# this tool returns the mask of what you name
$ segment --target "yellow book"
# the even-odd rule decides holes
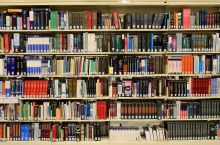
[[[1,43],[0,47],[1,45],[1,51],[4,52],[4,48],[5,50],[4,45],[4,40],[2,35],[0,38]]]
[[[22,9],[8,9],[8,13],[21,13],[22,11]]]

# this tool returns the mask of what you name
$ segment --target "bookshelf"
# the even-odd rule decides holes
[[[112,50],[112,45],[118,43],[117,40],[113,40],[117,42],[112,42],[112,37],[116,37],[116,35],[121,35],[122,39],[125,37],[132,37],[132,43],[134,43],[135,35],[153,34],[155,37],[149,39],[153,39],[153,43],[156,36],[156,39],[161,37],[160,36],[165,35],[172,39],[175,37],[176,41],[179,41],[176,34],[181,34],[182,38],[185,37],[184,41],[194,41],[186,38],[195,34],[197,36],[205,37],[206,34],[208,38],[210,36],[210,43],[214,43],[214,39],[217,39],[220,31],[220,19],[216,18],[218,24],[215,28],[171,28],[171,23],[164,25],[168,28],[152,28],[153,29],[141,28],[141,29],[133,28],[131,29],[119,28],[88,29],[87,27],[82,29],[68,29],[68,28],[58,29],[50,28],[52,22],[50,20],[48,29],[28,30],[0,29],[0,46],[2,46],[1,39],[4,40],[4,34],[11,33],[11,34],[23,34],[27,36],[27,43],[25,47],[28,47],[28,38],[32,38],[32,35],[41,38],[49,36],[50,45],[51,43],[57,43],[56,40],[57,34],[62,34],[62,36],[58,36],[61,44],[52,44],[51,50],[43,52],[40,49],[35,52],[31,52],[32,50],[27,52],[14,52],[9,50],[9,52],[0,52],[1,63],[5,61],[3,58],[14,58],[16,57],[33,60],[31,57],[39,57],[47,61],[47,69],[54,65],[55,68],[51,74],[8,74],[4,72],[0,73],[1,86],[9,80],[12,85],[8,88],[13,90],[13,81],[18,80],[18,86],[21,87],[19,83],[25,83],[25,81],[47,81],[46,91],[43,92],[49,93],[50,95],[34,95],[33,94],[25,96],[15,94],[15,99],[0,99],[0,110],[3,112],[7,109],[15,109],[16,105],[21,105],[21,112],[29,114],[22,117],[27,119],[0,119],[0,124],[6,125],[6,131],[9,124],[15,124],[15,129],[17,124],[49,124],[51,128],[47,142],[46,139],[41,141],[13,141],[14,140],[2,141],[2,144],[17,145],[26,143],[36,145],[35,144],[43,143],[47,145],[71,144],[71,143],[81,145],[81,144],[108,144],[108,145],[121,145],[122,144],[140,145],[140,144],[159,145],[166,145],[182,144],[187,145],[192,143],[196,145],[214,144],[213,145],[219,144],[220,133],[216,139],[207,140],[209,136],[208,133],[206,139],[199,138],[199,134],[197,139],[190,139],[191,140],[179,139],[179,140],[169,138],[162,141],[147,141],[144,135],[145,131],[140,125],[145,126],[151,124],[157,126],[160,125],[166,129],[165,133],[167,134],[168,124],[175,122],[177,124],[185,123],[187,129],[187,123],[207,123],[208,126],[212,123],[219,124],[219,126],[216,125],[220,132],[220,90],[218,85],[220,85],[220,80],[218,80],[220,76],[220,66],[212,66],[210,72],[209,65],[213,65],[213,60],[216,59],[215,57],[220,55],[220,40],[215,40],[215,44],[205,44],[207,46],[204,49],[194,51],[185,46],[178,50],[170,51],[167,44],[167,50],[151,50],[151,49],[141,52],[138,50]],[[125,14],[125,13],[147,13],[155,12],[166,14],[166,16],[171,16],[170,13],[166,13],[172,11],[177,13],[184,8],[190,8],[192,11],[199,11],[200,9],[204,9],[204,6],[210,12],[219,12],[220,2],[218,0],[210,0],[208,2],[206,0],[10,0],[10,1],[2,0],[0,1],[0,12],[9,10],[10,8],[49,8],[60,12],[62,9],[65,12],[69,10],[76,12],[86,11],[103,11],[104,13],[117,11],[119,14]],[[52,130],[53,125],[57,125],[56,132],[58,134],[56,137],[65,138],[65,127],[73,127],[67,125],[76,123],[74,127],[76,127],[79,124],[89,124],[95,130],[99,127],[100,130],[102,129],[102,126],[96,126],[97,124],[104,126],[105,134],[102,137],[101,141],[52,141],[53,132]],[[74,37],[77,35],[77,38],[73,40],[78,43],[87,43],[83,41],[88,41],[86,37],[83,34],[93,33],[95,39],[92,39],[98,43],[99,39],[98,35],[105,35],[111,36],[106,40],[110,42],[101,47],[107,47],[107,49],[103,51],[86,51],[82,50],[83,52],[75,52],[67,50],[61,51],[62,48],[58,49],[52,48],[60,45],[62,47],[64,39],[71,39],[67,37]],[[115,141],[110,138],[110,128],[114,128],[115,125],[126,128],[129,125],[133,126],[137,125],[140,130],[142,137],[141,140],[136,141]],[[201,71],[201,72],[194,73],[190,72],[183,73],[184,65],[181,57],[190,56],[193,57],[194,60],[198,58],[199,61],[201,59],[203,69],[208,72]],[[139,114],[136,112],[136,107],[140,110],[143,108],[152,107],[152,103],[155,110],[162,110],[159,115],[167,115],[167,119],[156,118],[147,119],[135,119]],[[142,91],[143,96],[133,95],[126,98],[124,90],[117,85],[123,85],[123,83],[131,83],[131,86],[134,84],[136,85],[142,81]],[[72,65],[72,60],[68,61],[63,58],[80,58],[77,63],[84,63],[85,60],[92,61],[95,60],[85,68],[82,68],[82,71],[71,72],[72,70],[69,68],[69,72],[58,72],[59,68],[64,68],[63,66],[70,65],[70,67],[78,67],[77,65]],[[80,90],[83,96],[68,96],[68,82],[71,78],[72,80],[81,80],[77,87],[81,87],[84,89]],[[77,119],[83,117],[77,114],[74,114],[77,109],[77,113],[82,114],[83,111],[77,108],[71,108],[74,106],[80,107],[84,105],[92,105],[94,108],[90,108],[95,115],[88,119]],[[113,71],[115,66],[110,63],[123,61],[132,63],[131,66],[127,66],[136,71],[131,70],[131,73],[121,73],[119,69],[124,69],[124,66],[122,68],[117,68],[117,71]],[[181,60],[181,63],[175,64],[176,66],[181,65],[182,68],[178,68],[180,71],[179,73],[170,73],[167,72],[169,68],[167,67],[169,65],[164,62],[169,62],[169,57],[171,60]],[[131,61],[140,58],[140,61],[143,59],[145,61],[142,67],[146,67],[146,70],[149,69],[151,66],[151,58],[160,57],[163,58],[156,64],[157,59],[153,60],[153,72],[150,70],[143,72],[139,68],[136,69],[140,64]],[[202,92],[203,95],[198,95],[197,91],[194,95],[185,92],[190,91],[193,85],[191,78],[201,79],[197,83],[198,90],[208,90],[209,93]],[[98,68],[99,66],[99,59],[96,58],[108,58],[101,60],[104,63],[101,65],[104,68],[106,64],[106,70],[96,70],[90,71],[93,73],[83,72],[83,69],[92,69],[88,67],[93,65]],[[43,91],[39,84],[31,82],[33,86],[30,85],[29,89],[42,93]],[[193,118],[180,118],[179,116],[189,115],[189,104],[194,107]],[[56,118],[50,119],[54,117],[54,109],[57,117],[57,109],[60,109],[59,112],[64,119]],[[187,109],[183,111],[188,111],[184,115],[180,113],[181,107],[179,106],[187,104],[188,106],[183,106],[182,108],[187,107]],[[43,113],[52,115],[45,119],[37,119]],[[104,110],[105,119],[99,118],[99,110]],[[131,118],[122,118],[123,113],[129,116],[129,109],[131,109],[130,116]],[[203,86],[205,79],[210,78],[208,86]],[[209,117],[200,118],[195,116],[203,113]],[[127,112],[123,112],[121,103],[125,103]],[[73,47],[74,48],[79,46],[69,46],[74,44],[69,44],[70,42],[66,42],[66,47]],[[108,93],[100,96],[96,96],[97,92],[104,93],[106,91]],[[218,73],[216,73],[213,70],[214,67],[219,67]],[[215,88],[212,89],[212,81],[216,81]],[[92,41],[88,42],[87,50],[91,46]],[[93,95],[89,96],[90,94],[84,93],[85,90],[87,91],[91,89],[89,93]],[[165,108],[157,108],[163,101],[164,104],[161,106]],[[61,108],[71,108],[69,111],[62,110]],[[149,116],[155,113],[154,115],[157,116],[157,114],[154,112],[150,114],[150,108],[148,114]],[[69,119],[65,119],[64,115],[67,112]],[[172,84],[177,87],[172,90],[170,89]],[[0,139],[3,126],[0,125]],[[117,94],[121,88],[124,91],[123,93]],[[62,66],[59,66],[58,61],[62,60]],[[198,67],[200,72],[200,64],[191,67]],[[156,70],[156,68],[165,67],[162,70]],[[73,114],[77,116],[76,119],[71,118]],[[58,93],[58,96],[51,95],[51,93]],[[101,107],[94,107],[100,102]],[[48,112],[43,109],[49,106]],[[200,108],[196,108],[199,101]],[[98,132],[92,130],[93,135]],[[178,129],[181,130],[184,126],[180,126]],[[68,34],[75,34],[73,36],[68,36]],[[191,62],[187,62],[187,65],[191,65]],[[216,94],[212,93],[213,90],[217,92]],[[8,108],[1,107],[1,106],[9,106]],[[8,132],[13,132],[10,130],[7,132],[10,137],[10,134]],[[117,19],[122,16],[118,14]],[[201,109],[203,107],[207,107],[208,109]],[[71,114],[70,111],[72,109],[74,113]],[[6,67],[7,67],[8,60],[6,60]],[[170,113],[163,112],[163,109]],[[159,71],[159,73],[154,73],[154,71]],[[117,110],[119,105],[121,110]],[[132,116],[132,112],[137,114]],[[165,19],[168,23],[169,18]],[[78,33],[81,37],[78,39]],[[174,118],[168,118],[173,115]],[[201,131],[204,126],[201,125]],[[104,101],[107,105],[103,105]],[[112,21],[115,21],[113,16]],[[49,64],[54,60],[54,63]],[[176,108],[171,107],[176,105]],[[179,109],[179,112],[174,112]],[[116,112],[116,117],[113,112]],[[121,118],[118,118],[118,113]],[[15,134],[15,139],[18,134]],[[29,87],[24,85],[22,87]],[[173,42],[171,44],[179,42]],[[31,68],[31,65],[27,66]],[[148,69],[146,65],[149,65]],[[38,110],[35,110],[35,106]],[[211,78],[217,79],[213,80]],[[14,105],[12,108],[10,106]],[[62,132],[59,134],[57,132]],[[104,80],[107,80],[107,83]]]

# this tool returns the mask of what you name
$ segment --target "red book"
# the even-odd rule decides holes
[[[10,52],[10,45],[9,40],[10,42],[9,38],[9,34],[8,33],[4,33],[4,37],[5,51],[6,53]]]
[[[106,101],[98,101],[97,104],[97,115],[98,119],[107,119],[106,108]]]
[[[45,98],[47,94],[48,82],[46,79],[44,82],[44,92]]]
[[[37,83],[36,81],[32,81],[32,86],[33,86],[32,90],[33,96],[35,99],[37,97],[37,93],[38,93],[36,90],[36,84],[37,86],[36,82]]]
[[[61,34],[59,34],[59,38],[60,44],[59,42],[60,46],[60,52],[63,52],[63,45],[62,47],[63,41],[63,35]]]
[[[190,29],[190,21],[191,9],[183,9],[183,28],[186,29]]]
[[[190,81],[191,85],[191,88],[188,89],[192,90],[190,92],[193,96],[194,94],[194,89],[195,87],[194,78],[191,78],[191,83]]]
[[[34,89],[34,85],[35,81],[31,81],[29,82],[30,84],[30,88],[29,92],[32,98],[36,95],[33,93],[35,93]]]
[[[3,124],[0,124],[0,139],[2,142],[3,134]]]
[[[125,46],[124,44],[125,49],[124,47],[125,52],[128,52],[128,37],[126,35],[124,39],[124,42]]]
[[[39,98],[40,97],[39,94],[40,96],[39,88],[39,82],[37,82],[36,81],[35,86],[36,95],[38,96],[35,96]]]
[[[113,12],[112,17],[113,15],[113,22],[116,29],[119,29],[118,14],[118,12]]]
[[[172,45],[174,45],[172,47],[174,52],[178,51],[177,50],[177,42],[176,37],[172,37],[172,43],[173,41]]]
[[[102,119],[107,119],[107,110],[105,109],[107,109],[106,105],[107,107],[106,102],[107,101],[102,101]]]
[[[56,124],[52,125],[52,140],[55,141],[56,141],[56,133],[57,135],[56,125],[54,125]]]
[[[43,93],[42,88],[43,90],[43,81],[42,82],[41,80],[37,82],[38,84],[39,89],[38,87],[39,92],[38,93],[40,98],[42,98]]]
[[[88,23],[88,29],[92,29],[92,12],[91,11],[87,13]]]
[[[29,93],[30,88],[28,79],[26,82],[26,94],[27,96],[25,97],[29,97],[30,94]]]

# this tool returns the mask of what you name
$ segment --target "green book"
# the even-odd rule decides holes
[[[56,48],[58,52],[60,49],[60,35],[58,34],[56,34]]]

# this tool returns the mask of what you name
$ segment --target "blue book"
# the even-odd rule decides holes
[[[5,91],[6,97],[11,97],[11,81],[7,80],[6,82],[5,80]]]
[[[25,124],[21,124],[21,128],[20,133],[21,131],[21,136],[20,137],[21,141],[24,141],[25,139]]]
[[[86,104],[80,104],[81,115],[81,119],[84,120],[85,118],[85,110]]]
[[[0,13],[0,29],[4,28],[3,27],[3,15],[4,14]]]
[[[86,113],[87,120],[91,115],[90,112],[91,114],[90,109],[91,104],[87,104]]]
[[[89,115],[91,115],[88,117],[92,118],[93,116],[93,104],[90,104],[89,106],[90,110],[89,113],[90,111]],[[93,119],[95,119],[94,117]]]
[[[128,52],[132,52],[132,41],[133,37],[131,36],[129,36],[129,40],[127,41],[129,41]]]
[[[31,125],[27,124],[25,126],[25,140],[28,141],[29,141],[30,135],[29,134],[30,130],[30,126]]]
[[[202,74],[203,70],[203,64],[202,60],[199,60],[199,74]]]
[[[138,73],[139,71],[139,58],[134,58],[135,60],[135,72]]]
[[[11,75],[11,57],[9,55],[6,60],[7,67],[6,65],[7,72],[7,75]]]
[[[193,103],[189,103],[188,108],[188,114],[189,118],[193,118],[193,113],[194,112],[193,108],[194,110]]]
[[[139,80],[135,80],[137,81],[136,84],[137,96],[138,97],[140,97],[140,89],[139,91],[140,87],[140,83]]]
[[[150,33],[150,51],[153,52],[154,52],[154,33]]]
[[[64,15],[64,11],[60,11],[60,29],[64,29],[65,27]]]
[[[20,22],[20,17],[17,17],[17,30],[20,30],[21,27]]]
[[[147,73],[150,73],[150,58],[148,58],[147,61]]]
[[[40,29],[40,13],[35,11],[35,12],[37,16],[37,20],[36,25],[37,23],[36,28],[39,29]]]

